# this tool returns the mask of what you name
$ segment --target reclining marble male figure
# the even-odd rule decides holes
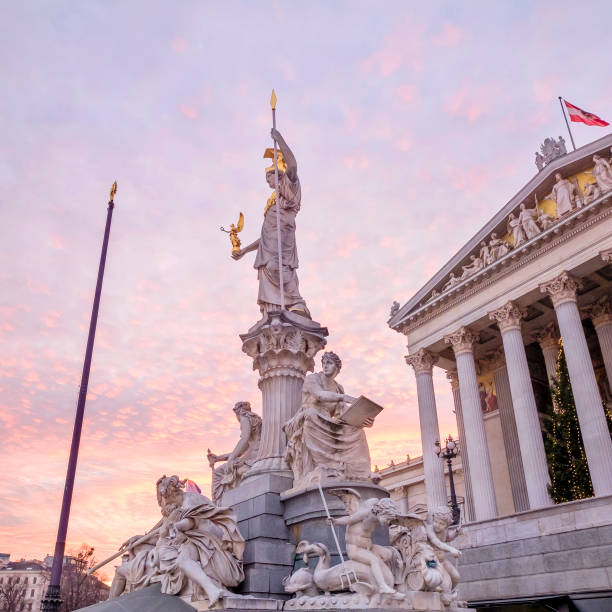
[[[185,483],[176,476],[163,476],[157,482],[157,496],[163,517],[145,536],[137,535],[128,540],[119,548],[129,552],[129,559],[117,568],[111,587],[109,598],[117,597],[127,591],[132,591],[160,582],[162,593],[174,595],[191,595],[192,600],[202,599],[202,590],[211,607],[222,597],[230,594],[228,587],[237,586],[244,578],[242,563],[244,540],[238,530],[233,512],[230,508],[219,508],[198,492],[184,491]]]

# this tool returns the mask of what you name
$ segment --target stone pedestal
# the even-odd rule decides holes
[[[328,330],[317,323],[288,311],[269,312],[266,317],[241,337],[243,351],[253,359],[253,368],[260,373],[259,386],[262,393],[262,429],[259,451],[254,464],[238,486],[223,495],[222,505],[233,507],[237,515],[239,529],[246,541],[244,560],[245,580],[238,589],[239,593],[270,598],[287,598],[281,583],[282,578],[291,574],[294,562],[294,545],[289,531],[284,522],[280,494],[293,486],[293,474],[284,459],[286,440],[282,427],[300,408],[302,384],[306,373],[314,369],[314,358],[317,352],[325,346]]]
[[[300,408],[302,384],[306,373],[314,370],[314,355],[326,345],[327,329],[315,322],[288,311],[269,312],[264,319],[240,337],[243,343],[242,350],[253,359],[253,369],[259,371],[260,377],[258,385],[262,393],[262,431],[259,452],[254,464],[245,477],[245,481],[263,473],[273,473],[292,478],[292,473],[284,459],[286,440],[282,427]]]
[[[331,555],[331,565],[338,564],[340,560],[330,526],[326,523],[327,516],[317,484],[303,489],[286,491],[281,496],[284,520],[290,532],[293,547],[302,540],[306,540],[311,543],[320,542],[326,545]],[[321,485],[332,518],[349,514],[340,498],[330,493],[330,489],[350,488],[356,491],[365,499],[374,497],[379,498],[389,497],[388,491],[384,488],[374,484],[363,481],[327,481]],[[373,535],[373,542],[382,545],[389,545],[388,529],[378,526]],[[339,539],[342,552],[346,561],[345,535],[346,526],[335,526]],[[295,559],[295,568],[305,567],[301,559]]]

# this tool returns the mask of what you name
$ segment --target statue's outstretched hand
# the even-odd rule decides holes
[[[242,258],[244,254],[243,250],[238,251],[240,252],[233,252],[231,255],[234,260],[238,260]]]
[[[137,540],[143,537],[142,535],[137,535],[131,537],[120,545],[119,550],[123,550],[128,548],[132,546]]]

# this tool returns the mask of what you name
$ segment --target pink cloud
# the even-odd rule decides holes
[[[416,89],[413,85],[404,84],[396,87],[395,92],[400,101],[405,103],[409,103],[414,101],[416,96]]]
[[[188,48],[188,44],[186,39],[182,37],[178,36],[172,40],[171,47],[174,52],[178,54],[181,54],[186,52]]]
[[[445,102],[443,108],[446,113],[452,116],[465,118],[470,122],[474,122],[487,112],[493,102],[498,98],[499,88],[496,83],[491,83],[484,85],[476,85],[471,82],[466,82],[459,87]]]
[[[413,16],[408,16],[396,24],[389,34],[385,38],[380,48],[358,64],[358,69],[364,73],[377,72],[384,77],[388,77],[398,71],[402,66],[407,65],[412,71],[417,72],[421,71],[423,67],[422,50],[422,42],[425,29],[423,25],[417,22]]]
[[[194,105],[188,104],[181,104],[179,107],[180,112],[186,117],[191,120],[195,120],[198,116],[197,110]]]
[[[356,153],[343,157],[343,163],[347,168],[351,169],[364,170],[370,166],[368,157],[364,154],[360,153]]]
[[[58,235],[53,235],[49,237],[48,242],[49,246],[57,250],[65,250],[66,246],[65,245],[64,238]]]
[[[433,37],[434,44],[441,46],[456,46],[465,39],[465,33],[463,29],[451,23],[447,22],[443,24],[439,33]]]

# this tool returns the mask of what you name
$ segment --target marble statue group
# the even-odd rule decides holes
[[[372,473],[365,428],[373,426],[374,418],[363,406],[370,401],[347,394],[337,378],[343,363],[334,351],[323,352],[320,371],[314,372],[314,355],[325,346],[327,330],[313,320],[299,289],[297,273],[296,217],[301,207],[301,189],[295,156],[280,133],[274,128],[271,134],[279,149],[274,165],[266,169],[266,181],[271,188],[278,174],[278,189],[271,194],[265,206],[260,238],[242,248],[236,234],[243,226],[243,215],[230,236],[234,261],[254,250],[259,289],[257,299],[262,319],[242,336],[243,348],[260,374],[259,386],[262,391],[262,416],[257,415],[246,400],[237,402],[233,410],[241,432],[233,451],[217,454],[208,449],[207,457],[212,473],[212,501],[203,495],[193,481],[162,475],[155,487],[162,518],[147,533],[129,538],[120,548],[124,562],[116,568],[110,595],[111,599],[157,584],[162,592],[217,608],[229,597],[242,598],[235,590],[245,579],[245,545],[255,559],[262,544],[249,530],[246,518],[239,521],[231,503],[246,486],[253,488],[271,474],[289,483],[284,489],[298,496],[318,488],[322,530],[330,536],[326,541],[297,540],[290,545],[305,567],[288,569],[283,582],[285,593],[294,596],[283,604],[286,609],[373,608],[430,609],[441,610],[461,607],[456,588],[459,577],[453,561],[460,553],[451,544],[458,532],[448,508],[430,508],[427,517],[402,513]],[[461,279],[507,253],[508,245],[494,234],[463,269]],[[526,236],[536,231],[538,218],[533,210],[525,209],[515,221]],[[331,546],[338,546],[335,532],[339,527],[345,531],[346,559],[333,565]],[[345,516],[330,515],[322,486],[343,503]],[[254,492],[259,497],[279,493],[265,488]],[[374,535],[381,530],[385,534],[382,543]],[[281,275],[283,280],[284,310],[281,295]],[[263,157],[275,157],[269,148]]]

